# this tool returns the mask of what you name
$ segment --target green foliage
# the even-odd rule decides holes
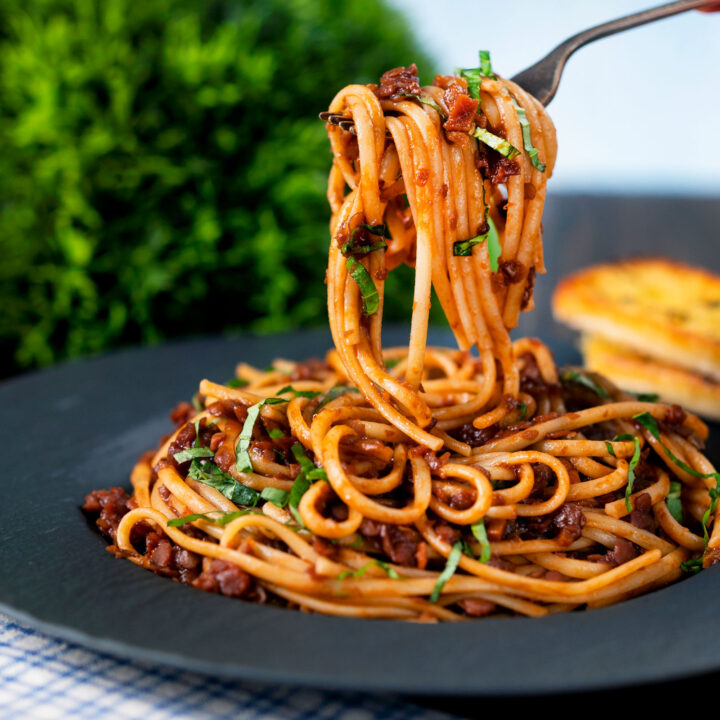
[[[3,0],[0,7],[0,344],[2,374],[128,343],[153,342],[166,337],[248,328],[264,332],[326,322],[324,274],[329,213],[324,190],[331,157],[324,129],[315,116],[345,83],[374,81],[385,69],[414,61],[429,71],[429,64],[412,40],[403,20],[380,0],[81,0]],[[388,315],[406,316],[411,304],[411,287],[395,279],[389,287]]]

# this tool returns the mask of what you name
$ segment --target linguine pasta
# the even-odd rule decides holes
[[[559,371],[548,348],[535,338],[509,339],[521,311],[532,309],[534,274],[544,272],[541,220],[547,180],[553,171],[557,147],[554,128],[543,106],[511,81],[495,76],[484,52],[479,66],[420,88],[414,66],[386,72],[379,86],[350,85],[336,94],[329,109],[352,122],[352,129],[327,123],[334,158],[327,191],[332,213],[327,276],[328,311],[334,346],[325,359],[298,363],[278,359],[264,372],[241,363],[231,384],[201,381],[195,407],[176,408],[177,430],[133,469],[131,499],[118,489],[93,493],[85,504],[113,540],[112,551],[143,566],[211,591],[333,615],[447,621],[502,612],[531,616],[606,605],[669,583],[717,559],[720,532],[713,522],[718,475],[701,451],[708,429],[699,419],[675,406],[625,394],[600,377],[572,367]],[[403,262],[415,268],[415,284],[408,345],[382,348],[384,278]],[[431,289],[435,292],[457,340],[457,349],[427,346]]]

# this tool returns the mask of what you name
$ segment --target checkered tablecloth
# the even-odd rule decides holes
[[[107,717],[116,720],[230,720],[310,720],[315,718],[333,720],[449,720],[452,716],[419,707],[399,698],[325,692],[283,686],[227,681],[163,666],[135,662],[96,652],[39,633],[0,614],[0,719],[9,720],[71,718],[75,720],[100,720]]]

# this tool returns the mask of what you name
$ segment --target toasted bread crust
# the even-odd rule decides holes
[[[580,341],[585,363],[588,368],[605,376],[624,390],[636,393],[657,393],[663,401],[679,404],[692,412],[713,420],[720,420],[720,381],[693,372],[689,370],[658,361],[595,336],[583,336]]]
[[[663,258],[642,258],[591,267],[567,277],[558,286],[553,297],[553,311],[557,319],[588,334],[600,336],[652,358],[720,379],[720,278],[712,273]]]

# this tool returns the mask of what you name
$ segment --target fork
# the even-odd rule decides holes
[[[597,25],[572,36],[559,45],[541,60],[513,77],[512,81],[522,87],[544,105],[548,105],[555,95],[565,66],[569,58],[575,51],[591,42],[628,29],[687,11],[709,5],[717,4],[717,0],[678,0]],[[355,130],[351,119],[340,113],[321,112],[318,118],[335,125],[354,134]]]

